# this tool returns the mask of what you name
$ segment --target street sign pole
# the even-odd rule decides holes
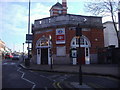
[[[82,69],[81,64],[82,66],[82,60],[81,59],[82,55],[80,43],[80,38],[82,35],[82,28],[79,27],[79,23],[76,29],[76,38],[77,36],[79,46],[77,50],[78,56],[77,57],[78,61],[80,58],[79,65],[79,84],[82,85]]]

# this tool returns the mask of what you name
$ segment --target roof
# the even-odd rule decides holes
[[[56,4],[51,7],[53,8],[54,7],[58,7],[63,8],[62,3],[61,5],[58,1]]]
[[[82,15],[70,14],[66,14],[64,15],[58,15],[61,16],[68,16],[66,15],[71,16],[76,16],[85,17],[92,18],[90,17],[95,18],[103,18],[99,16],[88,16]],[[59,17],[57,16],[51,16],[53,17],[48,17],[40,19],[34,20],[37,21],[38,21],[51,18],[55,17]]]

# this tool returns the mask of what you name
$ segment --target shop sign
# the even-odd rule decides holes
[[[56,30],[56,44],[65,44],[65,28],[59,28],[57,29]]]
[[[26,43],[32,43],[33,35],[31,34],[26,34]]]

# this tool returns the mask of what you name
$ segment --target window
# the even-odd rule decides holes
[[[66,54],[66,47],[65,46],[63,47],[57,47],[57,56],[65,56]]]

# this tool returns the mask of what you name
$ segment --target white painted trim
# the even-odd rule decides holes
[[[77,63],[77,59],[75,58],[73,58],[73,65],[76,65]]]
[[[38,48],[37,50],[37,64],[41,64],[41,50],[40,48],[39,51],[40,54],[38,54]]]
[[[50,53],[50,48],[48,48],[48,65],[51,65],[51,61],[50,58],[51,60]]]
[[[88,47],[88,56],[86,56],[86,47],[85,50],[85,64],[90,64],[90,52]]]

